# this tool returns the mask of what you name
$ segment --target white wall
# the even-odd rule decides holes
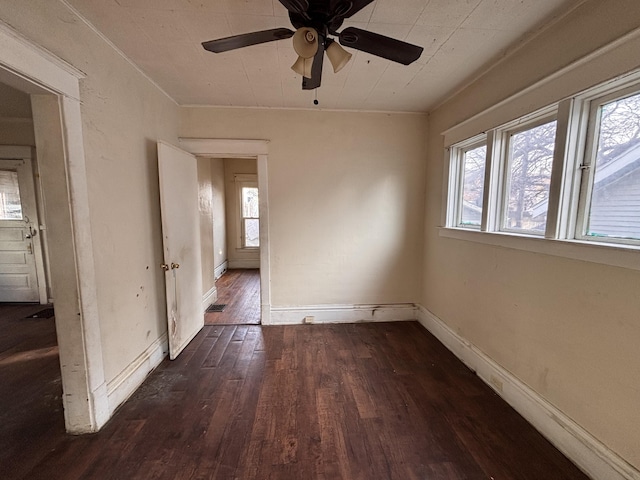
[[[226,208],[225,193],[224,170],[224,160],[219,158],[211,159],[211,167],[213,198],[213,217],[214,239],[214,268],[221,268],[228,258],[227,250],[228,252],[226,237]]]
[[[141,363],[141,356],[165,335],[164,276],[159,267],[162,257],[156,153],[156,141],[160,139],[177,144],[178,107],[62,3],[45,0],[1,0],[0,18],[28,38],[84,72],[87,76],[80,83],[82,122],[97,291],[97,303],[106,383],[116,388],[131,372],[131,366]]]
[[[336,304],[369,304],[415,302],[420,293],[424,184],[427,118],[423,115],[387,114],[311,111],[280,111],[261,109],[203,108],[181,108],[182,120],[180,135],[186,137],[269,139],[268,171],[271,273],[271,301],[273,306],[294,306]]]
[[[213,203],[213,193],[211,163],[210,159],[198,157],[197,162],[199,210],[202,275],[202,285],[203,295],[207,294],[215,285],[214,272],[214,229],[213,224],[214,220]]]
[[[638,345],[640,341],[640,271],[453,239],[439,236],[442,208],[444,142],[442,132],[467,119],[472,120],[447,136],[465,138],[575,93],[587,87],[640,66],[638,35],[608,47],[596,58],[584,58],[640,26],[640,1],[622,0],[614,2],[588,1],[432,112],[429,123],[423,305],[446,323],[449,328],[474,345],[636,468],[640,468],[639,390]],[[537,81],[555,75],[549,82],[525,90]],[[474,119],[474,115],[497,105],[494,109]],[[575,68],[560,71],[573,63]]]

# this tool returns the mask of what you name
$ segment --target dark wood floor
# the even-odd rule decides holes
[[[233,269],[228,271],[216,281],[218,296],[217,304],[227,304],[226,308],[221,312],[205,313],[205,325],[260,325],[260,278],[259,269]]]
[[[24,304],[0,304],[0,479],[21,478],[24,473],[30,470],[49,453],[50,448],[64,435],[61,380],[54,318],[42,318],[32,319],[24,318],[43,309],[42,305]]]
[[[15,443],[12,455],[3,454],[0,478],[41,479],[219,479],[328,480],[427,479],[431,480],[482,479],[583,479],[587,478],[416,322],[372,324],[275,326],[206,326],[175,361],[164,361],[99,434],[77,437],[63,434],[59,420],[37,417],[4,446]],[[27,459],[20,449],[33,441],[40,447],[37,458]],[[2,394],[23,402],[26,395],[19,390],[7,391],[2,383]],[[0,424],[0,438],[7,439],[7,425]]]

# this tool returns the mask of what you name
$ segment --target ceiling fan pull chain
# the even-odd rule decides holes
[[[317,96],[318,96],[318,89],[316,89],[318,88],[314,89],[315,97],[314,102],[313,100],[314,105],[318,105],[319,103]]]

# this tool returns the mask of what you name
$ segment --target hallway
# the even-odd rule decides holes
[[[221,312],[205,312],[205,325],[260,325],[260,269],[230,269],[216,281],[218,296],[217,304],[226,304],[225,309]]]

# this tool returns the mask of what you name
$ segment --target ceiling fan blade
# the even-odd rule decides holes
[[[318,49],[314,57],[311,73],[311,78],[303,77],[302,88],[304,90],[312,90],[320,87],[321,83],[322,73],[324,54],[324,38],[322,37],[318,43]]]
[[[240,48],[263,43],[290,38],[295,34],[292,30],[285,28],[272,29],[248,33],[209,41],[201,43],[206,50],[216,53],[220,53]]]
[[[348,18],[350,17],[374,1],[375,0],[353,0],[349,3],[351,3],[351,7],[344,16],[344,18]]]
[[[297,13],[306,16],[306,13],[309,9],[309,4],[308,0],[279,0],[282,5],[290,12]]]
[[[423,51],[423,47],[414,45],[395,39],[371,32],[353,27],[348,27],[339,34],[339,41],[341,45],[353,48],[390,60],[406,65],[408,65],[418,59]]]

